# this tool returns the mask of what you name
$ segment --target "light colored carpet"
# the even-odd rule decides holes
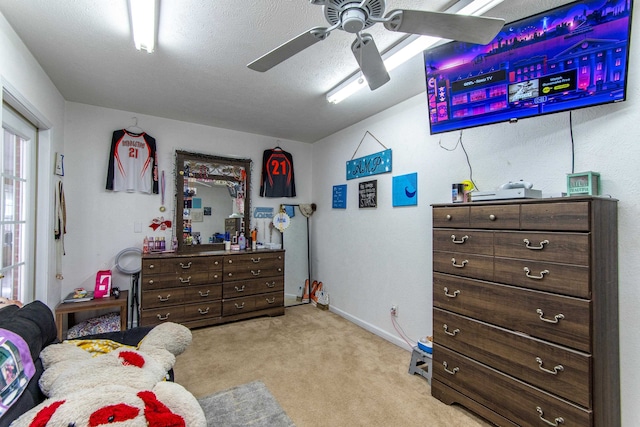
[[[485,427],[490,425],[456,405],[448,406],[431,397],[430,386],[422,376],[408,374],[411,353],[373,334],[335,314],[307,305],[286,308],[285,315],[271,318],[260,318],[193,330],[193,342],[182,355],[178,356],[174,369],[176,382],[184,386],[198,398],[253,381],[262,381],[297,427],[320,426],[375,426]]]
[[[208,427],[218,426],[231,427],[295,427],[295,426],[266,387],[261,381],[256,381],[231,388],[197,400],[202,407],[206,417]]]

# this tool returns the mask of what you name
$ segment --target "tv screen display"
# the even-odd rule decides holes
[[[631,20],[632,0],[581,0],[505,25],[500,33],[487,46],[453,41],[424,51],[428,103],[431,134],[439,133],[625,100]]]

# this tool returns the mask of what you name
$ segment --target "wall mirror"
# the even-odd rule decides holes
[[[225,232],[229,233],[232,240],[250,226],[251,159],[231,158],[176,150],[176,201],[175,224],[178,243],[177,252],[190,252],[216,250],[224,250],[224,240]]]

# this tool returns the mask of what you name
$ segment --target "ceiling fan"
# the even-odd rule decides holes
[[[311,4],[323,6],[325,18],[331,26],[327,27],[315,27],[308,30],[274,49],[247,65],[252,70],[264,72],[318,42],[327,38],[333,30],[337,29],[357,35],[350,47],[371,90],[375,90],[391,79],[385,67],[380,53],[371,35],[362,31],[380,22],[390,31],[432,36],[459,41],[481,44],[488,44],[504,26],[504,19],[426,11],[395,9],[384,15],[387,0],[309,0]]]

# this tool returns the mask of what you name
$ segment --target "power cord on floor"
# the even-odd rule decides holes
[[[391,314],[390,313],[391,320],[394,327],[394,328],[409,347],[414,348],[417,342],[417,341],[412,339],[409,337],[407,335],[402,328],[398,322],[396,317]]]

